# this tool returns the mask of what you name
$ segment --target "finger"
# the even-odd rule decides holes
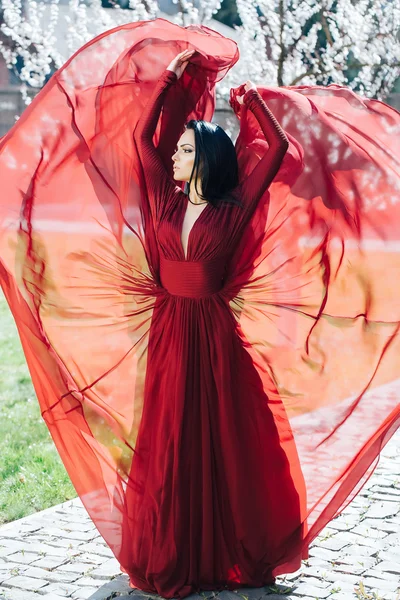
[[[188,61],[191,55],[192,54],[187,54],[186,52],[184,53],[178,57],[179,62],[182,63],[185,61]]]
[[[186,51],[185,49],[184,51],[183,51],[176,55],[176,60],[181,60],[185,57]]]

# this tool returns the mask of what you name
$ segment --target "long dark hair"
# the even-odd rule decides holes
[[[242,202],[232,193],[238,185],[239,177],[237,157],[234,144],[223,128],[216,124],[201,120],[190,120],[185,124],[185,128],[194,130],[196,148],[194,164],[189,183],[185,186],[186,193],[194,176],[195,180],[195,189],[200,198],[208,201],[216,207],[223,202],[231,203],[242,206]],[[201,184],[201,194],[197,188],[197,180],[198,174]]]

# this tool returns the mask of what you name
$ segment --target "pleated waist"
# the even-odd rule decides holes
[[[168,260],[160,254],[160,273],[161,285],[172,295],[196,298],[207,296],[216,293],[222,289],[226,260],[225,258],[220,258],[208,261],[186,261]]]

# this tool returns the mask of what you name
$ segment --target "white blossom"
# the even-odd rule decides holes
[[[239,42],[241,56],[238,63],[218,85],[217,90],[220,98],[228,98],[229,89],[251,78],[256,84],[292,86],[297,85],[327,85],[331,83],[346,85],[364,95],[384,100],[400,73],[400,0],[235,0],[242,24],[231,31]],[[97,35],[118,25],[134,21],[156,18],[160,13],[157,0],[129,0],[130,11],[117,6],[111,9],[102,8],[101,0],[0,0],[2,18],[0,26],[0,51],[9,67],[15,69],[18,57],[22,58],[24,67],[19,75],[22,82],[21,90],[26,102],[30,101],[29,88],[41,88],[49,74],[59,67],[82,45]],[[178,12],[169,19],[180,25],[202,24],[212,27],[212,20],[221,5],[221,0],[173,0]],[[57,39],[58,31],[63,31],[63,40]]]

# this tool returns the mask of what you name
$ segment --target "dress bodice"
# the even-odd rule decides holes
[[[190,268],[185,265],[178,269],[178,263],[194,263],[199,261],[207,263],[208,267],[194,266],[193,285],[201,295],[203,291],[216,289],[220,283],[224,266],[228,261],[237,240],[253,214],[260,199],[269,186],[278,170],[288,146],[288,140],[274,117],[256,90],[251,88],[243,95],[243,102],[255,115],[268,142],[269,149],[248,176],[237,185],[232,194],[242,202],[241,206],[224,201],[216,207],[209,203],[199,215],[191,228],[188,238],[186,257],[182,243],[182,231],[184,218],[187,210],[188,198],[172,178],[153,142],[154,135],[167,90],[177,79],[177,74],[166,69],[144,110],[135,132],[135,138],[143,168],[148,201],[160,255],[164,270],[159,277],[174,289],[183,290],[183,282],[177,282],[176,278],[170,278],[166,261],[175,261],[179,276],[190,276]]]
[[[163,217],[158,222],[156,230],[160,253],[165,259],[180,261],[206,261],[229,257],[231,247],[232,227],[238,207],[232,205],[224,204],[216,208],[209,203],[201,212],[192,226],[189,234],[187,248],[187,256],[185,257],[182,241],[182,228],[188,201],[187,196],[177,188],[175,197],[163,213]]]

